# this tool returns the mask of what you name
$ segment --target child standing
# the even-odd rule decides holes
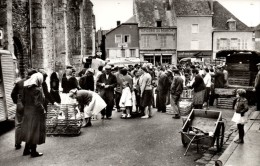
[[[246,91],[243,89],[238,89],[237,92],[237,99],[233,102],[235,102],[235,106],[234,107],[235,111],[234,115],[232,119],[232,121],[236,122],[239,134],[239,139],[233,142],[240,144],[244,143],[244,124],[245,124],[247,119],[246,120],[245,114],[248,110],[248,102],[246,98],[245,99]]]
[[[122,93],[119,104],[120,108],[123,112],[121,118],[131,118],[130,110],[132,106],[132,96],[131,91],[129,85],[130,84],[126,81],[124,81],[123,84],[123,88]]]

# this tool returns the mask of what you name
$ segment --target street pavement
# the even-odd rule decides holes
[[[254,166],[259,166],[260,164],[260,111],[254,111],[251,115],[248,122],[245,126],[245,132],[246,132],[244,140],[245,144],[239,144],[239,145],[233,142],[238,138],[238,135],[234,138],[232,142],[228,147],[224,153],[222,154],[218,160],[221,161],[222,165],[227,166],[243,166],[247,165]]]
[[[112,120],[103,120],[93,121],[93,126],[89,128],[82,128],[80,136],[72,137],[47,137],[45,144],[38,146],[38,151],[45,153],[42,157],[34,158],[27,156],[22,156],[23,148],[20,150],[14,150],[14,129],[9,130],[0,135],[0,166],[38,165],[70,165],[79,166],[83,165],[94,166],[175,166],[189,166],[202,165],[197,162],[200,158],[204,157],[207,150],[202,148],[197,152],[196,146],[192,145],[186,156],[183,155],[186,149],[182,146],[180,131],[183,123],[181,119],[172,119],[172,116],[164,113],[160,113],[153,109],[153,114],[152,118],[148,119],[132,118],[134,119],[120,119],[121,113],[113,111]],[[230,120],[233,114],[233,110],[220,110],[213,107],[209,109],[222,111],[226,126],[227,129],[231,127],[233,123]],[[0,123],[1,127],[5,126]]]

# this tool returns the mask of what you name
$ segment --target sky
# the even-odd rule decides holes
[[[96,17],[96,29],[108,30],[116,27],[116,21],[121,21],[122,24],[124,22],[131,18],[133,14],[133,0],[91,0],[93,4],[94,13]],[[239,19],[246,24],[246,25],[251,27],[256,26],[260,23],[260,0],[217,0],[226,8]]]

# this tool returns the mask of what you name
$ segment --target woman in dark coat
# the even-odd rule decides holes
[[[192,87],[194,90],[193,104],[195,109],[202,109],[204,101],[205,93],[206,86],[203,79],[199,74],[198,70],[197,69],[193,69],[195,70],[192,70],[192,74],[193,73],[195,77],[194,82],[192,85]]]
[[[41,86],[42,86],[43,80],[43,75],[40,73],[36,73],[32,75],[30,79],[26,80],[24,83],[24,90],[22,100],[22,102],[24,106],[24,119],[21,127],[22,135],[22,141],[25,141],[26,143],[23,154],[24,156],[27,155],[31,154],[32,157],[38,157],[43,155],[43,154],[36,151],[36,146],[45,143],[46,133],[45,128],[46,130],[45,119],[45,110],[43,106],[44,102],[44,98]]]
[[[61,101],[60,95],[59,92],[59,81],[58,74],[57,72],[53,72],[50,77],[50,93],[52,97],[55,102],[60,103]]]
[[[77,88],[75,89],[80,89],[78,81],[76,77],[76,71],[73,69],[67,69],[66,76],[67,74],[66,78],[67,76],[67,91],[68,91],[67,93],[71,92],[69,91],[71,90]]]
[[[85,90],[89,90],[94,91],[94,70],[90,68],[88,70],[87,68],[85,75],[83,75],[80,79],[79,84],[81,88]]]

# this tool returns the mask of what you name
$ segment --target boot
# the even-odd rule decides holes
[[[31,154],[30,147],[28,143],[26,143],[25,146],[23,153],[23,157],[24,156]]]
[[[86,125],[86,127],[88,127],[92,126],[91,120],[91,116],[90,118],[85,118],[88,119]]]
[[[31,144],[31,157],[39,157],[43,155],[43,153],[40,153],[36,151],[36,149],[37,145],[33,144],[32,146]]]

